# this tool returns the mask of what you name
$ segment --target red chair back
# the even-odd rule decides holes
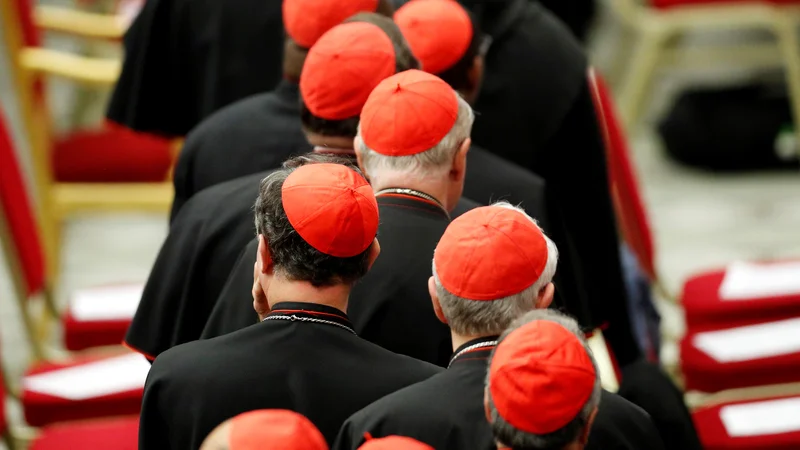
[[[43,289],[45,277],[44,252],[39,238],[37,222],[28,195],[25,182],[19,165],[5,117],[0,108],[0,214],[7,224],[10,241],[3,244],[9,246],[10,253],[16,257],[16,261],[10,261],[10,265],[17,263],[22,273],[28,296]]]
[[[626,243],[630,246],[647,276],[652,280],[656,279],[654,248],[651,229],[639,188],[636,174],[630,159],[627,139],[618,119],[614,103],[609,91],[602,77],[590,68],[589,81],[592,89],[595,106],[606,146],[611,190],[618,223]]]
[[[29,47],[37,47],[41,44],[41,39],[39,31],[35,24],[32,13],[34,3],[30,0],[14,0],[14,5],[17,10],[17,16],[23,36],[23,45]]]

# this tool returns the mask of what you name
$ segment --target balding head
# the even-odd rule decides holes
[[[429,290],[438,317],[449,325],[455,333],[467,336],[498,335],[516,319],[535,308],[547,308],[552,301],[554,290],[552,282],[558,261],[558,250],[554,242],[546,236],[536,222],[521,209],[505,202],[499,202],[491,206],[479,208],[461,216],[449,226],[437,247],[432,266],[433,275],[429,281]],[[503,264],[492,264],[491,269],[476,264],[471,270],[469,279],[448,282],[445,275],[451,273],[456,275],[467,268],[459,258],[471,256],[477,263],[497,261],[491,253],[507,254]],[[481,239],[462,239],[464,233],[478,232],[494,225],[480,218],[472,224],[468,223],[471,216],[491,212],[493,208],[504,213],[491,216],[493,221],[501,220],[497,233]],[[495,286],[499,289],[492,292],[467,287],[471,284],[480,287]],[[510,253],[515,246],[525,249],[527,253]],[[542,262],[539,267],[532,267],[534,260]],[[451,236],[461,224],[458,236]],[[511,224],[507,229],[499,228],[504,224]],[[535,240],[540,243],[535,247],[530,243]],[[454,246],[446,247],[450,241],[454,242]]]

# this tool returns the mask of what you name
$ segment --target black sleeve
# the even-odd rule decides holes
[[[135,349],[155,358],[162,352],[176,344],[176,326],[184,293],[187,274],[195,264],[197,243],[202,230],[202,222],[196,220],[190,207],[186,207],[175,219],[154,263],[145,286],[143,295],[125,338],[126,343]]]
[[[158,377],[156,374],[160,367],[158,363],[154,363],[149,374],[145,385],[139,422],[138,450],[167,450],[171,449],[169,438],[169,426],[162,414],[160,407],[162,383],[157,381]]]
[[[600,132],[588,83],[584,82],[582,89],[556,133],[540,152],[537,170],[546,179],[549,201],[560,213],[565,236],[578,256],[572,262],[583,281],[583,293],[587,298],[593,321],[598,324],[606,322],[611,326],[603,333],[613,349],[618,362],[623,366],[640,358],[640,350],[633,336],[627,309],[627,294],[622,273],[620,254],[620,245],[610,193],[604,144]]]
[[[645,410],[650,416],[667,449],[698,450],[703,449],[695,429],[691,415],[684,402],[683,394],[658,365],[643,360],[622,368],[622,379],[619,391],[619,395]]]
[[[146,132],[168,136],[182,136],[186,134],[193,119],[186,116],[186,98],[184,94],[187,80],[184,44],[179,32],[186,32],[186,26],[181,16],[182,0],[148,0],[124,37],[125,56],[121,74],[113,93],[107,112],[107,119],[137,131]]]

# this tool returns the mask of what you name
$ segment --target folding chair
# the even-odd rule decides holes
[[[620,98],[622,116],[629,129],[639,118],[641,109],[649,96],[650,86],[659,67],[670,65],[687,65],[697,63],[705,65],[723,60],[732,61],[739,65],[754,67],[785,66],[787,84],[796,126],[796,133],[800,137],[800,49],[797,39],[796,30],[800,16],[800,0],[654,0],[642,2],[638,0],[613,0],[612,4],[626,24],[634,30],[636,44],[623,80]],[[675,44],[677,39],[689,31],[742,30],[761,29],[774,34],[775,41],[767,45],[744,45],[740,42],[730,46],[686,48]]]
[[[137,210],[167,212],[172,200],[172,186],[168,179],[175,154],[171,141],[137,133],[108,123],[93,130],[83,130],[56,138],[51,133],[51,120],[43,90],[43,75],[58,76],[86,86],[109,88],[116,82],[121,66],[119,59],[91,58],[41,47],[38,25],[91,38],[102,37],[117,40],[124,29],[121,19],[107,18],[60,9],[38,8],[35,17],[29,0],[0,0],[1,27],[7,52],[10,56],[13,86],[18,97],[26,138],[30,145],[39,208],[37,212],[44,242],[48,283],[54,282],[58,274],[60,224],[64,220],[77,212]]]

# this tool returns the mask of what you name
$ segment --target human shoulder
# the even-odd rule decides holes
[[[273,91],[250,96],[237,101],[218,110],[203,120],[188,133],[183,151],[193,152],[196,148],[202,147],[205,140],[218,136],[232,136],[236,131],[236,126],[256,120],[269,111],[278,99]]]

